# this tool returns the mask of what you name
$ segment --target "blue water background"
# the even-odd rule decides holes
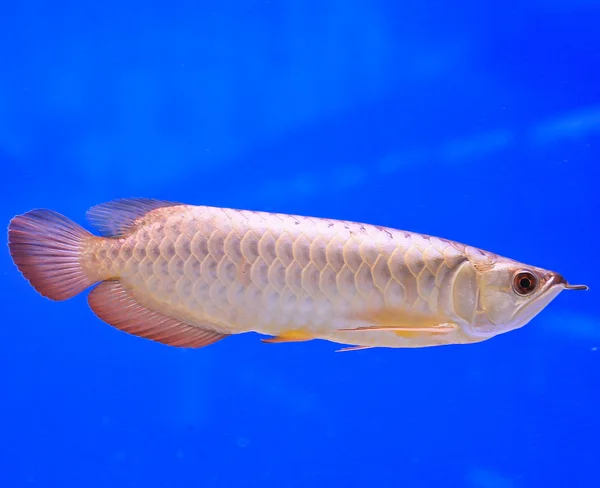
[[[525,328],[476,345],[409,350],[381,349],[334,355],[335,343],[262,344],[257,334],[237,336],[200,350],[179,350],[130,336],[98,321],[88,308],[85,293],[63,304],[43,299],[20,277],[6,250],[0,253],[0,299],[3,313],[0,341],[0,487],[277,487],[437,487],[498,488],[599,487],[600,427],[599,211],[600,207],[600,2],[591,0],[534,0],[491,2],[351,0],[96,2],[32,1],[2,3],[0,22],[0,222],[36,207],[52,208],[82,223],[87,207],[118,197],[146,196],[187,202],[358,220],[448,237],[563,273],[571,281],[590,284],[589,293],[564,293]]]

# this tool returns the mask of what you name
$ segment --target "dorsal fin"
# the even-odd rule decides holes
[[[86,216],[89,222],[105,237],[120,237],[126,234],[132,227],[137,220],[154,209],[182,205],[179,203],[147,198],[122,198],[94,206],[87,211]]]

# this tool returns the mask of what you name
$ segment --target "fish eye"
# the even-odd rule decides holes
[[[525,296],[529,295],[534,292],[537,288],[538,284],[538,280],[536,276],[532,273],[528,271],[522,271],[517,273],[514,277],[513,282],[513,288],[516,293],[520,295]]]

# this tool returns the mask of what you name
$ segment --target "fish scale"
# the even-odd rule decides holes
[[[258,329],[273,334],[280,334],[290,327],[304,326],[314,332],[324,332],[334,318],[342,320],[354,312],[381,307],[418,309],[423,312],[435,312],[439,305],[437,300],[444,273],[436,273],[445,260],[444,251],[451,258],[460,252],[451,244],[438,239],[435,246],[429,239],[419,236],[415,239],[411,233],[342,221],[318,221],[305,217],[241,211],[228,213],[219,208],[183,206],[154,210],[151,217],[161,222],[144,225],[125,238],[111,241],[99,240],[91,252],[97,256],[106,278],[118,277],[126,287],[150,303],[170,308],[172,314],[200,324],[208,321],[233,332]],[[454,268],[463,261],[454,259]],[[449,271],[453,267],[446,261]]]
[[[414,347],[477,342],[525,325],[563,289],[585,289],[584,285],[569,285],[561,275],[450,240],[370,224],[303,216],[180,204],[148,199],[123,199],[92,207],[87,218],[104,236],[94,236],[65,217],[50,210],[35,210],[14,218],[9,227],[9,245],[15,264],[40,293],[55,300],[64,300],[99,282],[88,296],[89,305],[100,319],[126,332],[171,345],[186,347],[203,347],[229,335],[253,331],[274,336],[266,342],[288,342],[321,339],[363,347]]]

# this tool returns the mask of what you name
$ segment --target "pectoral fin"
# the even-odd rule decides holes
[[[339,329],[345,331],[390,331],[401,337],[410,338],[426,335],[441,335],[450,333],[457,329],[456,324],[443,317],[432,315],[431,316],[398,310],[387,310],[364,314],[355,318],[364,325]]]
[[[411,338],[412,337],[426,335],[437,335],[450,333],[456,329],[455,324],[440,324],[430,327],[412,327],[408,326],[404,327],[399,326],[395,327],[389,326],[385,327],[381,326],[370,326],[351,328],[345,328],[340,330],[349,331],[390,331],[401,337]]]
[[[375,346],[350,346],[348,347],[342,348],[335,351],[336,352],[346,352],[362,350],[367,349],[375,348]]]

